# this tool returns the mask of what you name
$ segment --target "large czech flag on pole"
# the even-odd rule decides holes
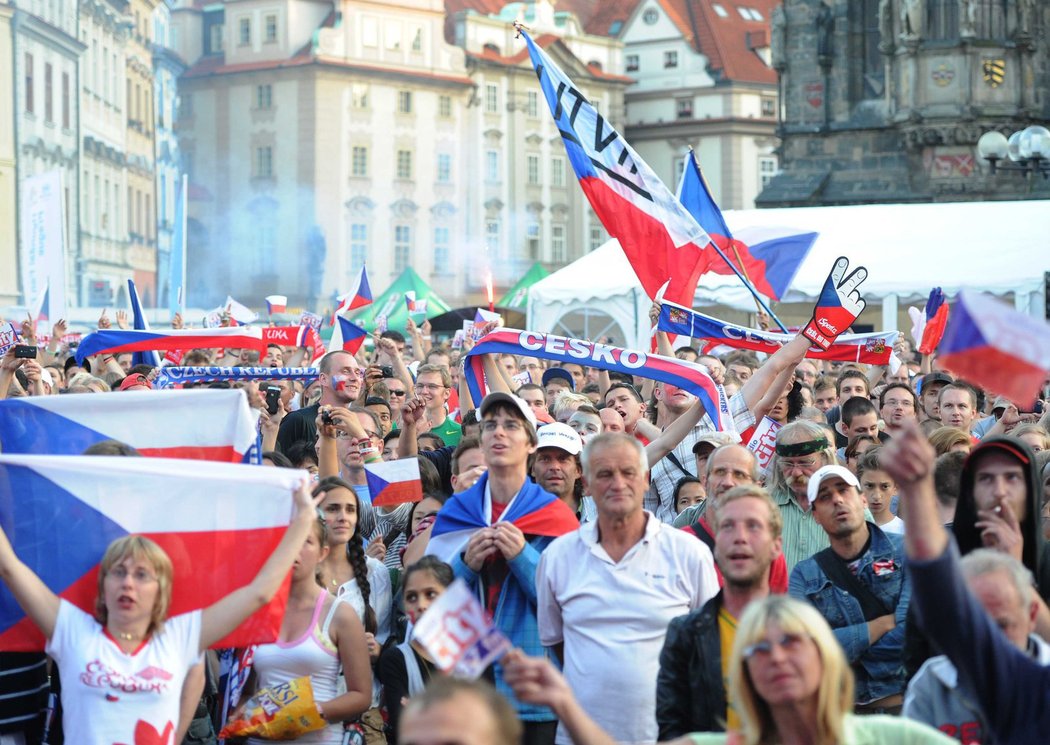
[[[785,228],[758,226],[744,228],[734,236],[730,231],[717,205],[711,196],[693,153],[687,157],[678,193],[679,200],[729,259],[738,261],[737,268],[759,293],[778,301],[789,287],[818,236],[816,232],[800,232]],[[721,275],[730,275],[735,272],[720,258],[711,262],[706,271]]]
[[[302,471],[200,462],[188,470],[185,461],[147,458],[83,456],[56,457],[0,454],[0,521],[17,555],[58,595],[93,615],[98,586],[98,565],[109,542],[129,534],[144,534],[165,549],[174,566],[173,594],[169,617],[207,606],[251,581],[278,544],[293,513],[292,490],[307,474]],[[0,651],[43,650],[44,638],[26,617],[6,587],[0,582]],[[251,616],[216,648],[274,641],[279,631],[287,597],[287,582],[271,603]]]
[[[336,322],[335,319],[340,314],[366,306],[372,303],[373,299],[368,280],[365,266],[362,266],[355,287],[349,292],[338,297],[339,303],[333,315],[333,326]]]
[[[648,296],[655,299],[665,284],[663,298],[691,307],[698,279],[712,261],[721,261],[715,252],[703,249],[710,241],[704,230],[624,139],[610,125],[543,50],[537,47],[527,33],[518,28],[524,38],[544,95],[563,140],[571,164],[587,199],[609,234],[618,240]]]
[[[111,438],[134,446],[145,456],[239,462],[256,440],[255,425],[244,394],[238,390],[200,389],[126,392],[95,396],[78,395],[25,397],[0,401],[0,450],[6,453],[79,455],[91,445]]]

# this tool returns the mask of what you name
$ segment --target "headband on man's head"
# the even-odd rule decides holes
[[[816,439],[792,444],[777,442],[776,447],[776,455],[783,457],[797,457],[804,456],[819,452],[829,447],[829,441],[824,437],[820,437]]]

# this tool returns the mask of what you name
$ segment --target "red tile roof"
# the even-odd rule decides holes
[[[660,0],[662,6],[675,6],[680,11],[686,11],[693,32],[691,41],[694,47],[709,58],[709,67],[727,81],[775,84],[777,80],[776,72],[763,61],[753,48],[768,43],[770,32],[770,21],[774,8],[780,4],[780,0],[697,0]],[[763,21],[749,20],[740,15],[738,6],[758,11],[762,15]],[[713,1],[719,4],[728,12],[726,17],[721,17],[712,9]]]

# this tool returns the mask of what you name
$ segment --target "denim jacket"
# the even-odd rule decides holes
[[[910,581],[904,566],[903,536],[885,533],[872,522],[867,522],[872,539],[869,548],[862,557],[856,577],[865,585],[894,613],[897,626],[873,644],[869,644],[868,628],[859,601],[846,591],[835,586],[812,557],[798,563],[791,573],[788,592],[793,597],[809,601],[827,619],[853,668],[856,679],[856,703],[862,704],[903,692],[906,680],[903,658],[905,619],[910,599]]]

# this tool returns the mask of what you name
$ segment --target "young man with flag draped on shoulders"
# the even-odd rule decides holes
[[[534,415],[525,402],[509,393],[497,392],[486,396],[480,406],[482,449],[488,471],[468,490],[454,495],[439,512],[427,551],[450,563],[456,574],[478,593],[498,628],[517,646],[536,656],[546,653],[540,642],[536,612],[536,573],[541,554],[554,538],[579,528],[575,515],[563,502],[528,479],[528,458],[538,447]],[[502,666],[495,666],[496,686],[514,703],[525,728],[524,743],[553,743],[558,720],[550,709],[519,702],[504,683]]]

